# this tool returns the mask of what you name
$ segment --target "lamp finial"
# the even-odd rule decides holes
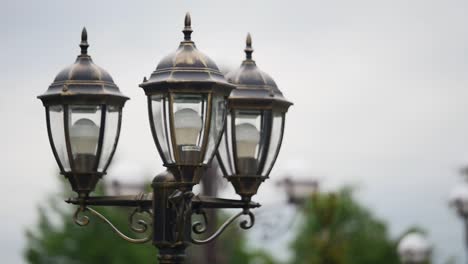
[[[244,50],[246,54],[246,58],[247,60],[251,60],[252,58],[252,54],[254,50],[253,51],[252,45],[252,41],[251,34],[249,33],[247,34],[246,43],[246,48]]]
[[[81,55],[87,55],[87,50],[89,46],[89,45],[87,41],[88,35],[87,37],[87,32],[86,27],[83,27],[82,33],[81,36],[81,41],[80,45],[81,51]]]
[[[187,41],[191,41],[191,35],[193,31],[191,27],[191,17],[189,12],[187,12],[185,16],[185,26],[183,30],[184,36],[184,40]]]

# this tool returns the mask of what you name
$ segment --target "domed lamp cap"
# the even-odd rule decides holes
[[[271,76],[259,69],[254,60],[252,54],[254,50],[252,46],[252,37],[250,33],[248,33],[246,39],[246,46],[244,50],[245,54],[245,59],[239,68],[228,73],[226,77],[229,82],[236,86],[236,89],[231,92],[229,99],[231,106],[247,107],[254,104],[258,107],[262,107],[268,109],[275,109],[285,113],[292,104],[293,103],[286,99]]]
[[[197,49],[196,45],[192,40],[191,35],[193,31],[191,24],[192,20],[188,12],[185,17],[183,33],[185,38],[180,44],[177,50],[163,58],[159,63],[149,79],[145,79],[139,86],[142,87],[147,95],[158,93],[164,93],[170,91],[210,92],[228,96],[235,87],[227,82],[214,61]]]
[[[110,104],[119,106],[123,106],[128,98],[122,94],[109,73],[94,63],[88,53],[88,34],[86,28],[82,29],[80,47],[81,51],[74,64],[70,65],[59,72],[46,92],[38,97],[42,101],[45,106],[49,105],[68,104],[82,104],[86,105],[93,104]]]

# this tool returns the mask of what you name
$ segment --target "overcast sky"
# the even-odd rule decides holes
[[[295,169],[294,176],[321,178],[324,187],[330,189],[346,184],[358,185],[358,198],[381,218],[387,220],[394,238],[411,225],[420,225],[428,230],[439,260],[456,255],[460,264],[463,258],[462,224],[447,207],[447,196],[453,186],[460,182],[459,167],[468,164],[468,2],[452,0],[406,0],[378,1],[374,0],[286,1],[261,0],[253,1],[67,1],[43,1],[3,0],[0,10],[1,56],[3,62],[0,66],[0,118],[2,124],[0,132],[2,185],[0,212],[2,231],[0,246],[4,263],[14,264],[23,263],[21,252],[25,242],[24,229],[36,222],[36,208],[52,192],[57,191],[56,165],[47,139],[43,107],[36,96],[44,92],[60,70],[74,61],[78,53],[81,28],[87,26],[90,46],[89,52],[97,64],[109,71],[123,93],[131,97],[125,108],[121,139],[116,155],[119,160],[109,172],[109,178],[115,177],[116,166],[124,167],[134,174],[121,176],[130,181],[141,181],[162,170],[161,163],[150,134],[144,93],[137,85],[152,72],[161,58],[176,49],[181,38],[185,11],[192,13],[193,37],[198,47],[223,67],[237,67],[242,60],[246,33],[251,32],[255,51],[253,55],[259,67],[270,74],[288,99],[295,103],[288,113],[283,147],[271,178],[262,188],[256,200],[268,205],[284,198],[275,195],[274,182],[287,171]]]

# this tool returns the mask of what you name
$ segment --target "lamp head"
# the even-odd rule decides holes
[[[81,51],[74,64],[60,71],[45,93],[37,97],[42,101],[46,111],[46,119],[49,138],[52,150],[61,172],[69,180],[73,190],[81,196],[87,196],[94,188],[100,177],[104,175],[110,163],[117,144],[120,130],[122,108],[129,98],[123,95],[108,72],[96,65],[88,54],[88,35],[85,27],[83,28],[81,38],[80,47]]]

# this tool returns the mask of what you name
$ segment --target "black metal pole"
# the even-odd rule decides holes
[[[202,189],[202,194],[212,197],[216,197],[217,195],[218,183],[217,179],[220,179],[217,174],[218,166],[214,158],[210,166],[201,181]],[[217,245],[216,240],[201,247],[203,252],[202,257],[204,258],[201,263],[215,263],[220,264],[224,262],[218,260],[217,252]],[[207,217],[212,222],[207,227],[207,232],[212,233],[216,232],[217,220],[217,211],[208,209],[206,212]]]
[[[173,175],[169,170],[155,177],[152,184],[153,192],[153,245],[157,247],[159,251],[158,256],[159,263],[164,264],[181,264],[185,262],[186,257],[185,250],[190,242],[191,234],[191,224],[192,206],[191,202],[193,197],[191,190],[192,186],[177,183]]]

